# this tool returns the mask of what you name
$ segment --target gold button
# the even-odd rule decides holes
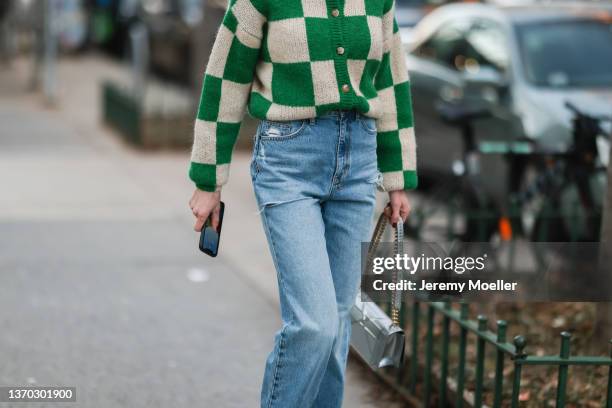
[[[334,17],[338,17],[339,15],[340,14],[338,9],[333,9],[331,12],[332,16]]]
[[[343,47],[339,46],[341,47],[337,47],[337,52],[339,55],[343,55],[345,51]]]
[[[344,84],[342,87],[342,90],[344,93],[348,93],[350,90],[350,86],[348,84]]]

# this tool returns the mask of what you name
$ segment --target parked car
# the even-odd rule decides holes
[[[454,2],[459,0],[396,0],[395,5],[395,13],[401,36],[404,41],[409,41],[411,35],[411,31],[422,18],[437,7]]]
[[[473,122],[476,141],[506,141],[526,138],[551,151],[565,151],[571,142],[573,113],[564,105],[568,101],[585,112],[596,115],[609,115],[612,111],[612,5],[582,3],[564,4],[549,3],[516,6],[481,4],[455,4],[440,7],[425,17],[413,30],[411,42],[407,46],[407,61],[414,98],[419,166],[425,180],[448,176],[462,149],[459,128],[445,125],[436,107],[445,102],[485,106],[491,114],[487,117]],[[510,169],[497,155],[482,158],[481,165],[486,187],[495,195],[505,195]],[[610,148],[602,145],[603,151]]]

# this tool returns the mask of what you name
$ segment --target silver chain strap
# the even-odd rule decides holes
[[[387,218],[383,212],[377,221],[368,250],[366,265],[366,272],[372,270],[374,257],[381,241],[382,237],[388,223]],[[391,319],[394,325],[399,325],[399,314],[401,307],[401,291],[398,289],[392,293],[391,306]],[[403,240],[404,235],[403,224],[401,217],[395,229],[394,244],[394,250],[395,254],[402,255],[404,251]],[[395,267],[392,273],[393,282],[399,283],[399,270]]]

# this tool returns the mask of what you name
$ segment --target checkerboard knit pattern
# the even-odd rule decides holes
[[[416,188],[417,184],[415,138],[409,78],[395,14],[394,0],[231,0],[217,34],[205,72],[195,128],[189,175],[199,189],[216,192],[227,182],[232,152],[245,112],[255,118],[280,121],[311,118],[333,109],[355,109],[376,120],[378,168],[383,174],[383,188],[387,191]]]

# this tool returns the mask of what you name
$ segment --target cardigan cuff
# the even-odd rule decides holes
[[[218,186],[202,184],[196,183],[196,187],[201,190],[209,192],[220,192],[222,187],[223,186]]]
[[[216,176],[218,166],[208,164],[204,164],[191,161],[189,168],[188,176],[194,183],[198,189],[209,192],[221,191],[221,187],[223,183],[220,184]]]
[[[416,189],[418,185],[417,171],[408,170],[406,171],[401,171],[383,172],[383,178],[382,189],[378,189],[381,191],[388,192],[399,190],[409,190]]]

